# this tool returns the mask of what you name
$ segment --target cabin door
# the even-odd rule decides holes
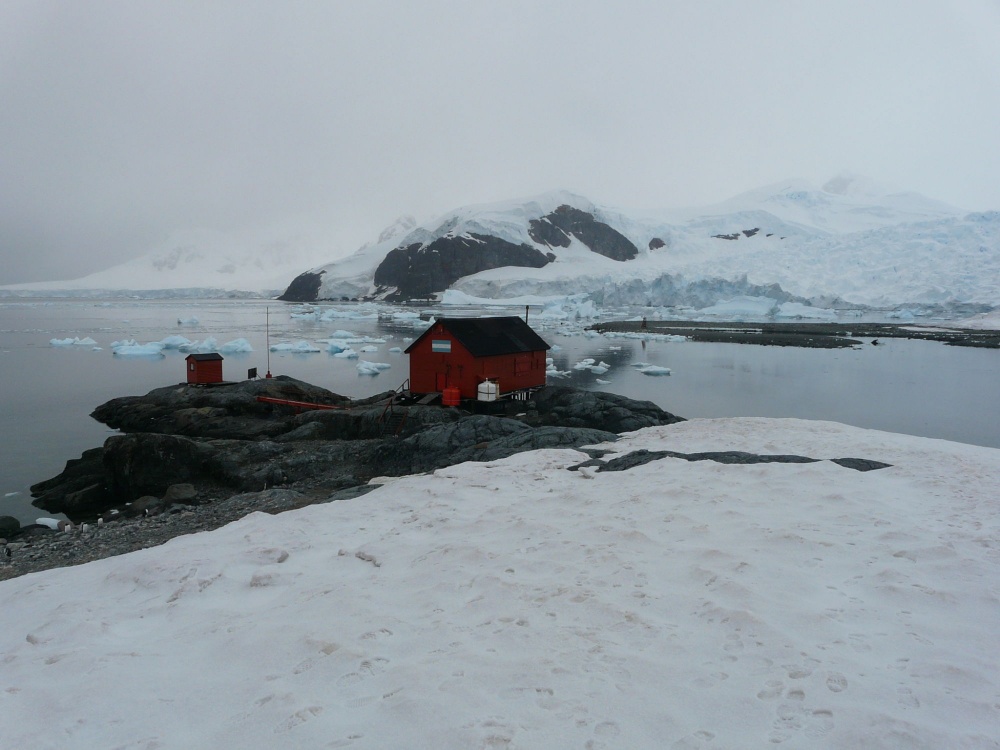
[[[440,373],[436,373],[436,386],[435,390],[442,393],[447,386],[447,377],[445,373]]]

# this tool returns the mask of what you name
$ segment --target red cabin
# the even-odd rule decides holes
[[[410,390],[416,393],[444,393],[446,388],[459,390],[461,398],[476,399],[480,384],[488,380],[496,384],[500,395],[542,387],[546,381],[546,353],[551,347],[522,319],[516,316],[485,318],[440,318],[405,350],[410,356]]]
[[[223,382],[222,371],[222,365],[223,357],[217,353],[208,353],[204,354],[191,354],[186,357],[187,369],[187,384],[213,384]]]

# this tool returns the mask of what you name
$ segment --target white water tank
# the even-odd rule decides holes
[[[492,381],[484,381],[478,385],[478,389],[477,396],[479,401],[496,401],[499,394],[498,384]]]

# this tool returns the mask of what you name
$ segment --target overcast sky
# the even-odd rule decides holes
[[[0,0],[0,284],[78,277],[145,253],[178,229],[202,227],[231,233],[302,224],[329,240],[329,260],[350,253],[402,213],[426,219],[461,205],[526,196],[557,188],[571,189],[601,204],[629,208],[681,207],[716,202],[746,190],[794,176],[820,184],[844,169],[973,210],[1000,209],[1000,5],[999,0],[781,0],[518,1],[369,0],[354,2],[189,2]]]

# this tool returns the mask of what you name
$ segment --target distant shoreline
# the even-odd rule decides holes
[[[897,338],[937,341],[948,345],[1000,349],[1000,331],[921,326],[909,324],[861,323],[782,323],[633,320],[592,324],[589,329],[604,333],[647,333],[683,336],[699,342],[751,344],[770,346],[792,346],[808,348],[848,348],[876,342],[880,339]]]

